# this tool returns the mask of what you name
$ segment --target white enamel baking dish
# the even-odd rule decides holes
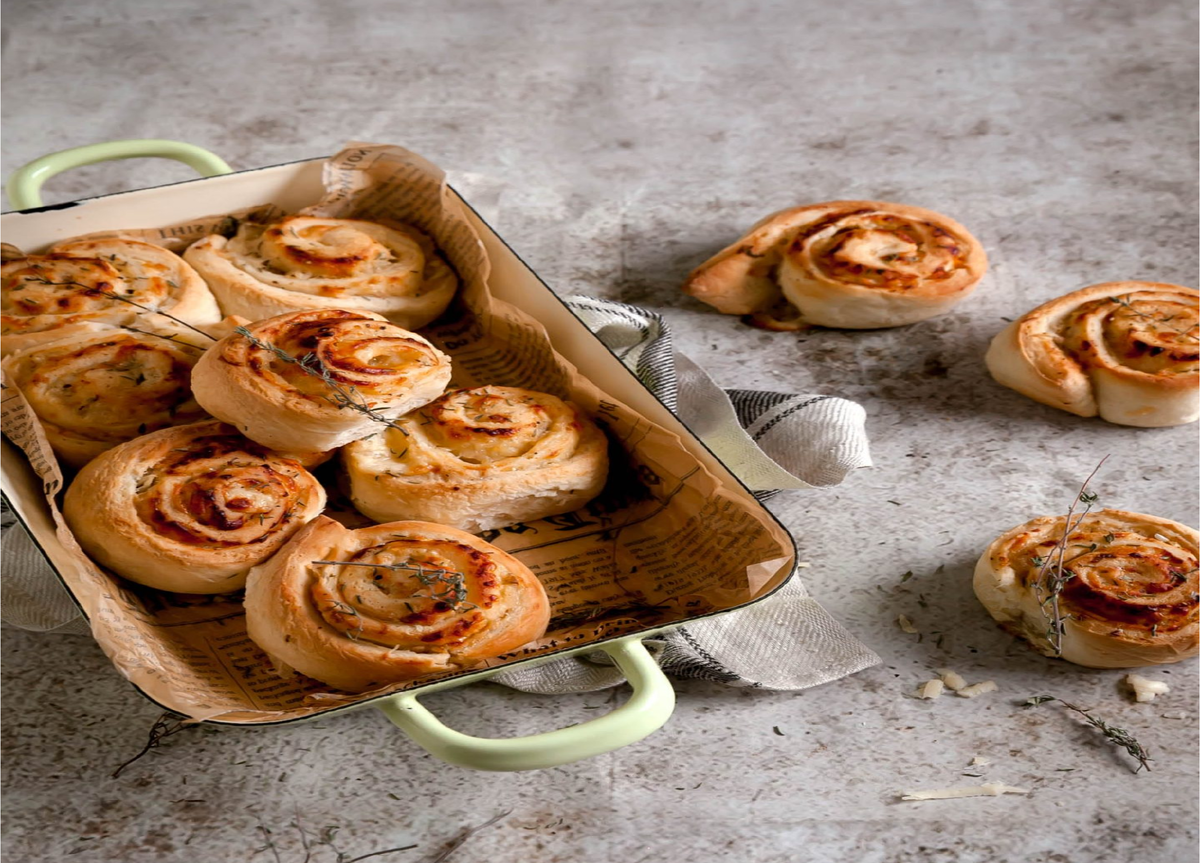
[[[143,140],[111,142],[50,154],[17,170],[7,186],[11,203],[19,210],[0,217],[4,241],[31,252],[72,236],[123,227],[138,228],[177,223],[192,218],[273,203],[290,212],[312,203],[322,195],[321,172],[323,158],[236,172],[209,151],[176,141]],[[418,702],[416,695],[486,679],[495,669],[472,672],[333,710],[355,709],[368,703],[379,708],[413,740],[439,758],[458,765],[487,770],[521,770],[553,766],[599,754],[638,741],[665,724],[674,707],[674,691],[641,640],[681,623],[571,647],[519,662],[542,662],[582,651],[604,650],[632,684],[633,693],[626,703],[606,715],[572,727],[519,738],[491,739],[468,736],[446,727]],[[544,325],[555,348],[588,378],[604,382],[632,408],[679,437],[683,447],[755,511],[774,521],[750,493],[662,403],[589,331],[518,256],[467,204],[468,213],[492,260],[491,293],[523,309]],[[69,168],[101,161],[148,156],[175,158],[190,165],[207,178],[42,207],[38,191],[45,179]],[[66,553],[57,539],[38,482],[22,453],[7,440],[3,441],[2,482],[5,498],[56,571]],[[718,615],[752,603],[711,612]],[[795,548],[784,565],[790,572]]]

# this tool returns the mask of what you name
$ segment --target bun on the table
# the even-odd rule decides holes
[[[442,313],[457,291],[458,278],[427,235],[412,226],[395,224],[388,226],[368,221],[291,215],[268,225],[243,222],[232,239],[215,233],[193,244],[183,255],[209,284],[227,314],[236,314],[255,320],[304,309],[343,309],[373,312],[410,330],[425,325]]]
[[[319,517],[297,534],[276,556],[249,574],[245,603],[248,635],[283,669],[290,668],[342,690],[359,692],[431,674],[462,669],[516,649],[544,635],[551,613],[545,590],[530,570],[509,554],[468,533],[441,525],[409,521],[352,530],[327,517]]]
[[[1065,517],[1039,517],[1010,530],[991,543],[979,560],[974,575],[975,594],[996,621],[1046,655],[1054,655],[1052,599],[1056,580],[1062,585],[1058,595],[1062,658],[1079,665],[1101,668],[1120,668],[1177,662],[1197,655],[1200,632],[1198,620],[1197,530],[1167,519],[1130,512],[1108,509],[1089,514],[1073,529],[1062,548]]]
[[[917,322],[946,312],[972,292],[988,268],[983,246],[960,223],[933,211],[900,204],[872,201],[836,201],[781,210],[756,223],[745,235],[698,267],[687,279],[683,291],[727,314],[746,315],[768,329],[796,329],[801,322],[829,327],[857,329],[891,327]],[[781,300],[796,308],[798,316],[780,312]]]
[[[158,326],[148,319],[135,330],[89,322],[46,333],[46,340],[7,357],[2,364],[10,382],[18,387],[37,416],[54,451],[64,463],[78,468],[106,450],[150,431],[197,422],[208,417],[191,394],[190,372],[209,342],[200,335],[174,325]]]
[[[1097,284],[1047,302],[1011,323],[993,339],[985,359],[992,376],[1000,383],[1044,404],[1086,417],[1098,416],[1112,423],[1143,427],[1172,426],[1196,421],[1200,413],[1200,293],[1196,289],[1165,283],[1129,281]]]
[[[130,580],[167,591],[204,594],[233,592],[243,587],[247,571],[276,552],[292,534],[322,511],[327,497],[319,482],[294,460],[280,456],[238,434],[234,428],[214,420],[152,432],[105,451],[82,468],[66,492],[62,514],[85,552],[101,565]]]
[[[382,428],[362,407],[381,417],[393,419],[440,396],[450,378],[450,360],[423,338],[373,313],[343,310],[313,310],[284,314],[255,323],[218,341],[205,353],[194,370],[192,386],[197,399],[210,414],[237,426],[247,437],[277,451],[330,451]]]
[[[204,280],[181,257],[159,246],[132,239],[115,238],[92,240],[68,240],[51,247],[45,254],[7,257],[0,267],[0,327],[4,355],[36,344],[65,327],[85,323],[130,324],[139,319],[158,326],[169,325],[169,319],[145,310],[161,311],[197,327],[218,323],[222,315]]]
[[[357,509],[376,521],[412,519],[435,522],[475,532],[577,510],[603,489],[608,469],[607,439],[591,419],[573,404],[544,393],[512,387],[486,386],[452,391],[396,421],[397,428],[385,428],[346,447],[342,452],[350,483],[351,497]]]

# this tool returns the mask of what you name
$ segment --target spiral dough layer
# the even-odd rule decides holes
[[[150,328],[140,332],[96,324],[81,324],[65,334],[5,358],[3,365],[11,381],[16,384],[39,419],[54,450],[65,463],[78,468],[105,450],[150,431],[197,422],[208,417],[191,395],[190,374],[204,348],[201,337],[182,329]]]
[[[375,432],[383,425],[370,415],[391,420],[438,397],[450,379],[450,360],[421,336],[403,329],[372,313],[340,310],[317,310],[282,315],[249,325],[246,334],[236,332],[214,344],[198,362],[193,377],[193,389],[200,404],[212,415],[237,425],[247,437],[273,449],[284,451],[328,451]]]
[[[273,555],[293,533],[323,510],[326,498],[320,483],[295,461],[275,454],[248,440],[224,423],[210,421],[156,431],[114,447],[91,461],[79,473],[66,492],[63,513],[72,531],[90,557],[120,575],[147,586],[184,593],[223,593],[241,589],[248,569]]]
[[[1117,424],[1145,427],[1173,426],[1195,421],[1200,415],[1200,291],[1171,284],[1140,282],[1114,282],[1092,286],[1050,301],[1016,320],[994,338],[985,360],[996,381],[1040,402],[1084,417],[1097,416]]]
[[[602,490],[608,472],[607,441],[600,429],[576,406],[547,394],[518,388],[489,386],[451,391],[430,404],[398,420],[396,429],[387,429],[343,449],[354,505],[367,516],[379,522],[405,518],[436,522],[475,532],[572,511],[582,507]]]
[[[0,322],[5,354],[28,347],[42,340],[44,333],[80,323],[129,324],[141,315],[154,318],[152,325],[168,325],[170,320],[148,314],[145,309],[160,310],[196,327],[215,324],[222,318],[215,300],[200,276],[180,257],[160,247],[135,240],[107,239],[88,241],[68,241],[52,247],[48,253],[7,260],[0,268],[2,279],[2,312]]]
[[[400,522],[352,531],[322,516],[296,535],[279,554],[250,573],[245,601],[249,636],[277,662],[339,689],[358,692],[434,673],[460,669],[515,649],[543,635],[549,620],[549,605],[543,586],[525,566],[503,551],[461,530],[420,522]]]
[[[745,236],[700,266],[685,283],[684,291],[728,314],[750,315],[753,322],[770,329],[794,329],[801,323],[846,328],[877,328],[908,324],[941,314],[970,294],[987,269],[987,258],[980,244],[962,225],[936,212],[899,204],[871,201],[837,201],[779,211],[756,224]]]
[[[408,225],[387,226],[360,220],[292,216],[269,225],[243,223],[232,240],[215,234],[192,245],[184,255],[209,284],[226,312],[254,320],[303,309],[351,309],[373,312],[411,330],[429,323],[445,309],[454,295],[459,281],[427,235]]]
[[[1058,607],[1063,626],[1061,641],[1063,659],[1088,667],[1117,668],[1176,662],[1196,655],[1200,636],[1198,618],[1197,531],[1167,519],[1116,510],[1105,510],[1087,516],[1068,538],[1062,558]],[[1047,655],[1054,655],[1052,598],[1059,571],[1059,549],[1065,517],[1041,517],[1008,531],[989,546],[977,564],[974,580],[975,594],[997,621]]]

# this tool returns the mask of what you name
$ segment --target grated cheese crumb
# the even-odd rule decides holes
[[[940,676],[946,687],[957,692],[967,686],[965,679],[955,671],[948,669],[937,669],[937,672]]]
[[[1137,674],[1131,673],[1126,676],[1125,681],[1132,689],[1137,702],[1148,702],[1154,700],[1157,695],[1169,693],[1170,687],[1164,682],[1150,679]]]
[[[969,766],[984,766],[989,765],[992,763],[990,759],[980,756],[976,756],[970,762]]]
[[[896,622],[901,630],[907,634],[919,634],[918,630],[907,616],[901,613],[898,617]]]
[[[973,698],[977,696],[995,691],[997,688],[996,682],[989,680],[955,690],[959,696],[967,698]]]
[[[900,799],[906,801],[916,801],[986,796],[999,796],[1005,794],[1028,794],[1029,790],[997,783],[990,783],[979,786],[963,787],[925,791],[913,791],[900,794]]]
[[[918,697],[925,699],[932,699],[940,697],[944,691],[944,684],[939,678],[925,682],[918,691]]]

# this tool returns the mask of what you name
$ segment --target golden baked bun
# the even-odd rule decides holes
[[[169,318],[144,312],[144,308],[163,311],[193,326],[215,324],[222,318],[216,302],[202,279],[181,257],[157,245],[126,239],[65,241],[52,247],[46,254],[12,258],[0,265],[2,312],[0,322],[5,355],[39,342],[47,331],[87,322],[117,325],[132,323],[141,316],[158,327],[169,323]],[[139,305],[108,296],[113,293]]]
[[[272,556],[299,528],[322,512],[326,498],[323,487],[300,465],[242,437],[234,428],[214,420],[155,431],[107,450],[84,466],[67,490],[62,514],[87,555],[117,574],[150,587],[182,593],[225,593],[243,588],[248,569]]]
[[[394,419],[440,396],[450,379],[450,360],[422,337],[385,320],[380,314],[339,310],[314,310],[280,315],[254,324],[223,338],[206,352],[194,370],[192,388],[200,404],[213,415],[237,426],[249,438],[278,451],[328,451],[375,432],[384,426],[361,409],[366,408],[380,417]]]
[[[996,381],[1040,402],[1084,417],[1098,416],[1112,423],[1142,427],[1172,426],[1192,422],[1200,416],[1200,291],[1171,284],[1130,281],[1097,284],[1045,303],[1010,324],[994,338],[986,355],[986,364]]]
[[[1065,583],[1059,595],[1060,615],[1064,624],[1061,638],[1062,658],[1079,665],[1101,668],[1119,668],[1170,663],[1197,656],[1200,631],[1198,620],[1197,531],[1171,520],[1117,510],[1103,510],[1087,515],[1068,539],[1063,567]],[[1030,642],[1039,652],[1054,656],[1053,617],[1050,612],[1048,575],[1057,575],[1057,551],[1066,520],[1062,516],[1037,518],[1005,533],[990,545],[977,564],[974,579],[975,594],[1002,627]]]
[[[759,221],[747,234],[693,271],[682,290],[727,314],[750,315],[750,321],[771,329],[797,329],[798,323],[782,301],[795,307],[804,323],[851,329],[889,327],[913,323],[941,314],[970,294],[986,271],[988,261],[981,245],[962,225],[939,213],[906,205],[873,201],[837,201],[782,210]]]
[[[530,570],[509,554],[468,533],[445,526],[418,522],[397,522],[352,531],[322,515],[301,531],[273,558],[250,572],[245,600],[248,635],[283,669],[290,668],[342,690],[358,692],[435,673],[458,670],[516,649],[544,635],[551,614],[545,590]]]
[[[192,245],[183,255],[210,285],[225,312],[256,320],[288,312],[309,309],[347,309],[374,312],[410,330],[427,324],[443,312],[456,292],[459,280],[426,234],[408,225],[387,226],[367,221],[299,216],[291,216],[269,225],[242,223],[233,239],[214,234]]]
[[[601,492],[608,470],[607,438],[577,406],[544,393],[511,387],[487,386],[453,391],[396,421],[396,426],[351,444],[342,451],[354,507],[378,522],[406,519],[436,522],[475,532],[577,510]]]
[[[46,334],[48,340],[7,357],[2,363],[9,381],[19,388],[44,428],[49,444],[66,465],[80,467],[105,450],[145,433],[172,426],[197,422],[208,417],[192,396],[190,385],[191,370],[210,341],[181,327],[154,327],[150,322],[139,322],[144,329],[138,331],[98,324],[81,324]]]

